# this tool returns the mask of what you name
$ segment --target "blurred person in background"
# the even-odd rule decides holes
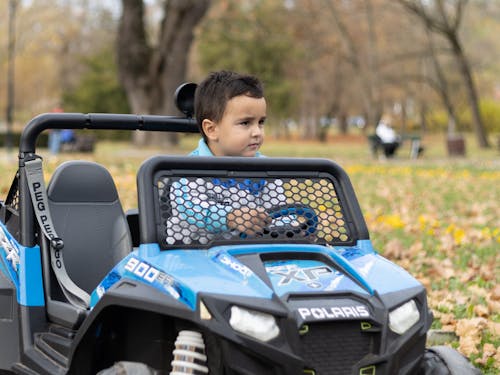
[[[380,140],[384,153],[385,157],[389,158],[394,156],[397,150],[401,144],[401,138],[396,132],[393,128],[391,123],[392,121],[389,116],[383,116],[376,128],[376,135]]]

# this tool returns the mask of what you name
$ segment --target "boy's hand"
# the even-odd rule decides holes
[[[261,208],[252,209],[247,207],[241,207],[240,209],[236,209],[228,213],[226,219],[226,223],[229,229],[230,228],[249,235],[254,235],[263,232],[266,227],[272,222],[272,218],[268,214],[265,209]]]

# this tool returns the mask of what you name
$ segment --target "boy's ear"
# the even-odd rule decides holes
[[[204,133],[208,139],[212,141],[216,141],[218,138],[218,127],[216,123],[208,119],[204,119],[202,122],[202,128]]]

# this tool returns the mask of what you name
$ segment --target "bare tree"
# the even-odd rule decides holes
[[[457,122],[458,122],[455,109],[451,98],[449,92],[450,94],[449,86],[446,78],[437,56],[436,53],[432,34],[429,29],[426,29],[426,33],[429,44],[430,57],[433,65],[434,69],[436,75],[437,83],[434,87],[435,87],[442,99],[444,105],[446,109],[448,116],[448,137],[454,137],[456,132]]]
[[[375,126],[382,114],[383,106],[383,100],[378,79],[379,71],[377,51],[377,38],[375,29],[372,4],[370,0],[366,0],[364,6],[366,13],[366,17],[370,42],[366,52],[368,58],[364,60],[359,50],[360,46],[353,38],[347,26],[344,22],[338,10],[336,1],[325,0],[325,4],[331,15],[338,30],[339,36],[343,43],[346,50],[347,59],[356,73],[362,88],[360,92],[367,118],[367,125],[371,125]]]
[[[463,80],[471,112],[474,129],[479,146],[483,148],[488,148],[489,144],[485,128],[480,113],[478,96],[469,62],[465,54],[462,43],[459,36],[459,30],[467,0],[457,0],[453,1],[441,0],[435,0],[431,3],[420,0],[398,0],[401,5],[410,12],[419,18],[427,29],[442,36],[449,44]],[[432,6],[432,12],[428,7]]]
[[[117,42],[117,54],[120,80],[126,92],[132,111],[136,113],[161,114],[172,114],[175,110],[173,99],[173,94],[177,86],[185,80],[189,52],[194,36],[194,29],[205,14],[210,4],[210,0],[163,0],[163,15],[157,41],[154,46],[148,41],[144,17],[144,5],[142,0],[122,0],[123,11],[119,26]],[[139,144],[147,142],[144,133],[138,132],[134,141]],[[176,138],[170,135],[161,141],[167,144],[176,143]]]

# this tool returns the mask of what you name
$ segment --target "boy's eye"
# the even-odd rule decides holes
[[[259,125],[264,125],[266,120],[267,119],[263,119],[259,120]]]

